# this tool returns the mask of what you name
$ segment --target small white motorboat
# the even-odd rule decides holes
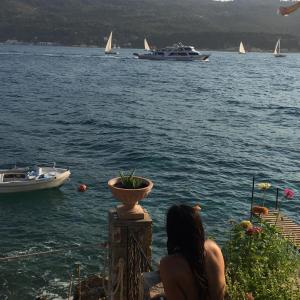
[[[59,187],[65,183],[69,178],[71,173],[70,173],[69,169],[57,168],[56,169],[55,164],[53,167],[45,166],[37,166],[32,168],[28,167],[24,168],[19,168],[15,167],[10,169],[0,169],[0,193],[11,193],[40,190],[54,188]]]

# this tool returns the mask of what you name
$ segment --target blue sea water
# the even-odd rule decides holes
[[[290,54],[285,58],[274,58],[271,53],[250,53],[241,56],[235,53],[213,52],[209,62],[174,62],[137,60],[131,55],[138,50],[120,49],[120,56],[104,56],[103,49],[89,48],[14,46],[0,45],[0,167],[10,165],[32,165],[43,162],[56,162],[57,166],[71,167],[72,179],[60,189],[18,195],[0,196],[0,256],[4,257],[72,246],[99,243],[107,240],[107,210],[117,204],[107,187],[107,181],[121,170],[136,169],[136,174],[151,178],[155,186],[149,197],[141,202],[153,217],[153,255],[156,262],[165,252],[166,244],[164,227],[166,209],[175,203],[200,204],[207,233],[222,244],[228,235],[228,219],[241,220],[249,215],[252,179],[269,182],[274,186],[265,194],[268,207],[274,206],[275,188],[290,187],[296,191],[295,199],[282,202],[282,208],[295,222],[300,222],[299,192],[300,188],[299,154],[300,142],[300,54]],[[69,277],[75,268],[75,263],[80,263],[83,275],[103,270],[103,250],[92,248],[6,262],[0,262],[0,299],[34,299],[36,295],[45,292],[57,299],[66,297]],[[87,193],[77,193],[77,187],[81,182],[88,185]],[[255,190],[256,202],[261,201],[262,193]]]

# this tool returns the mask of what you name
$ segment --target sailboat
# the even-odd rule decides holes
[[[284,57],[287,55],[282,54],[280,48],[280,40],[279,38],[275,46],[275,48],[273,54],[275,57]]]
[[[148,43],[146,38],[144,38],[144,50],[147,51],[151,51],[151,50]]]
[[[239,48],[239,54],[246,54],[246,52],[243,44],[241,40]]]
[[[105,50],[105,54],[119,54],[118,52],[114,51],[113,52],[112,45],[112,32],[111,32],[107,42]]]

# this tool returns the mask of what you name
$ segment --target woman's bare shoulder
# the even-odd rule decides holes
[[[206,271],[211,275],[213,275],[213,273],[220,273],[223,277],[224,269],[224,260],[222,252],[220,248],[215,242],[211,240],[207,240],[206,242],[205,240],[205,251]]]
[[[206,253],[208,254],[221,255],[222,255],[221,249],[220,248],[217,244],[217,243],[212,240],[206,240],[204,245]]]
[[[205,243],[205,267],[208,280],[208,285],[209,289],[210,299],[223,299],[224,297],[225,285],[226,287],[225,278],[225,271],[224,260],[221,249],[215,242],[211,240],[207,240]]]
[[[210,240],[206,240],[205,243],[205,250],[206,264],[208,267],[217,266],[223,269],[224,267],[224,260],[222,252],[220,247],[214,241]]]

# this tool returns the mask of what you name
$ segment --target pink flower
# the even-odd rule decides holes
[[[247,235],[248,234],[249,235],[258,234],[262,232],[262,228],[260,227],[254,226],[249,228],[246,230]]]
[[[292,189],[286,188],[285,187],[283,194],[284,192],[284,197],[288,199],[292,199],[293,198],[295,193],[294,192]]]
[[[252,294],[253,293],[247,293],[245,294],[246,300],[255,300]]]

